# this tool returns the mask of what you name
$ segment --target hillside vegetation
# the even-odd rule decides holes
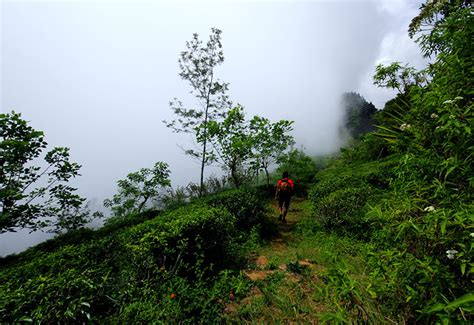
[[[182,321],[215,321],[223,307],[223,299],[233,289],[238,296],[245,287],[245,281],[237,270],[243,263],[247,247],[258,237],[266,207],[255,193],[242,190],[226,192],[212,199],[193,203],[159,215],[143,222],[143,217],[132,216],[98,230],[80,230],[49,241],[16,256],[3,258],[0,276],[0,318],[3,322],[34,321],[52,322],[117,321],[123,322]]]
[[[196,135],[221,143],[210,151],[219,149],[233,186],[214,181],[171,191],[162,199],[163,211],[146,209],[148,201],[169,187],[167,165],[156,165],[155,171],[144,169],[119,182],[120,193],[108,202],[118,212],[102,228],[73,230],[21,253],[0,259],[0,322],[107,323],[331,322],[350,323],[472,323],[474,319],[474,272],[473,135],[473,25],[471,1],[439,1],[425,3],[410,25],[410,36],[417,36],[423,54],[432,58],[430,66],[421,72],[399,62],[377,67],[374,81],[378,86],[396,89],[400,92],[369,120],[376,120],[376,131],[357,138],[336,157],[319,159],[317,163],[300,150],[287,151],[293,139],[289,137],[282,143],[269,143],[269,134],[287,135],[293,124],[287,121],[272,123],[260,117],[247,121],[240,106],[228,111],[223,121],[197,123]],[[289,224],[277,226],[277,213],[268,202],[274,188],[249,186],[264,172],[264,181],[270,182],[269,166],[275,161],[279,163],[278,173],[286,169],[295,176],[298,197],[288,215]],[[8,202],[9,214],[1,214],[8,229],[32,221],[39,210],[13,204],[24,196]],[[265,277],[256,280],[249,276],[265,255],[269,261],[261,264]],[[283,154],[277,156],[270,148],[282,148]],[[23,212],[31,210],[30,218],[22,221]],[[37,150],[42,146],[42,133],[34,132],[40,139]],[[14,185],[21,192],[25,182]],[[233,137],[224,136],[229,129]],[[20,126],[19,115],[13,114]],[[11,140],[9,146],[19,145]],[[193,191],[199,195],[186,195]]]
[[[376,67],[375,84],[397,89],[401,92],[378,113],[378,131],[362,137],[357,145],[344,150],[340,159],[316,177],[317,183],[310,193],[317,228],[363,240],[369,274],[368,286],[362,288],[357,286],[358,279],[346,273],[336,272],[331,280],[337,292],[346,292],[339,297],[342,305],[340,312],[343,316],[362,307],[368,321],[380,314],[399,322],[420,320],[432,322],[472,321],[474,306],[473,282],[474,262],[472,257],[474,240],[473,170],[472,157],[474,145],[472,133],[473,121],[473,49],[472,42],[474,22],[470,3],[458,1],[432,1],[423,6],[419,15],[413,19],[410,29],[411,37],[421,31],[421,26],[433,26],[419,35],[418,41],[424,54],[435,58],[427,69],[419,71],[399,63]],[[376,310],[369,306],[375,301]]]

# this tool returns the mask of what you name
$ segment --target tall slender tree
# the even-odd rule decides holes
[[[186,50],[180,54],[179,65],[180,71],[179,76],[184,80],[188,82],[192,89],[191,94],[198,100],[200,108],[185,107],[177,98],[170,102],[170,106],[176,116],[175,120],[169,121],[162,121],[175,132],[191,133],[197,138],[197,131],[199,127],[201,133],[199,142],[200,148],[196,149],[186,149],[185,153],[201,161],[200,182],[200,195],[203,195],[204,172],[205,166],[213,161],[212,149],[208,146],[208,135],[207,126],[209,121],[214,121],[223,116],[225,112],[231,108],[231,102],[226,94],[228,87],[228,83],[223,82],[216,78],[215,71],[216,67],[224,62],[224,56],[221,41],[221,30],[212,27],[210,38],[205,44],[199,39],[199,35],[195,32],[191,41],[186,42]]]

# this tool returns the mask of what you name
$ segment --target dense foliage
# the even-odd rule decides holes
[[[55,147],[42,157],[41,156],[48,143],[44,139],[44,133],[33,128],[23,119],[19,113],[12,112],[8,114],[0,114],[0,185],[0,233],[14,230],[18,227],[30,228],[32,231],[47,227],[49,231],[59,232],[63,230],[77,229],[89,221],[91,216],[87,207],[83,204],[85,199],[75,193],[76,189],[67,184],[69,180],[79,175],[79,170],[81,166],[70,161],[69,147]]]
[[[169,176],[170,173],[167,164],[162,162],[157,162],[152,169],[147,168],[143,168],[136,172],[129,173],[126,178],[117,182],[119,189],[118,193],[111,198],[104,201],[104,206],[111,208],[115,217],[125,216],[134,213],[140,213],[146,207],[148,202],[153,200],[158,201],[161,195],[167,187],[170,187],[171,183]]]
[[[217,321],[231,290],[238,296],[247,286],[247,282],[235,270],[244,260],[246,243],[258,237],[249,236],[253,227],[258,227],[265,210],[263,202],[254,198],[252,193],[241,190],[222,194],[206,203],[198,202],[161,214],[150,220],[134,225],[137,218],[134,214],[128,227],[121,218],[121,225],[112,223],[98,231],[84,230],[80,233],[57,238],[18,255],[1,259],[0,278],[0,319],[4,322],[17,322],[21,320],[31,320],[37,322],[65,322],[102,321],[115,322],[190,321]]]
[[[258,230],[262,237],[269,236],[275,233],[274,224],[269,222],[265,216],[267,211],[267,207],[261,203],[265,201],[265,196],[255,190],[249,189],[244,190],[231,190],[206,198],[205,201],[209,205],[217,207],[222,206],[232,213],[236,218],[236,224],[238,228],[248,232],[254,229]]]
[[[201,125],[198,129],[198,142],[203,142],[206,134],[214,150],[212,154],[212,160],[218,162],[224,170],[229,173],[229,178],[235,187],[239,187],[249,178],[256,176],[257,180],[260,171],[264,170],[268,186],[270,182],[269,167],[286,153],[290,145],[294,144],[293,136],[288,133],[292,131],[292,121],[282,120],[273,123],[269,119],[255,115],[251,120],[245,120],[245,112],[243,107],[239,105],[231,109],[223,115],[222,121],[210,121],[205,125]]]
[[[420,72],[397,63],[387,67],[379,66],[375,78],[377,84],[399,89],[401,93],[377,117],[381,124],[377,133],[367,136],[355,147],[346,150],[340,160],[329,169],[319,174],[311,195],[317,223],[325,229],[352,235],[366,240],[366,252],[370,270],[370,286],[347,297],[352,304],[345,305],[348,312],[353,308],[365,308],[367,319],[376,319],[376,313],[381,313],[397,321],[412,322],[418,320],[432,322],[473,321],[474,301],[472,278],[474,274],[474,262],[472,258],[474,243],[473,165],[472,156],[474,145],[472,134],[473,114],[472,40],[474,31],[471,6],[463,2],[450,1],[433,1],[424,7],[412,26],[414,35],[420,28],[419,20],[433,23],[432,30],[422,33],[418,40],[425,54],[436,55],[433,63],[425,70]],[[331,280],[338,290],[348,290],[355,280],[336,270]],[[364,303],[365,298],[379,306],[377,310],[368,308]]]

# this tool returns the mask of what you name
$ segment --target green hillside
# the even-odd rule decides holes
[[[196,195],[185,196],[183,189],[172,191],[163,201],[163,211],[145,210],[147,201],[169,185],[167,164],[156,167],[155,188],[138,190],[136,184],[150,185],[150,170],[144,169],[119,182],[122,191],[109,202],[116,214],[101,228],[72,230],[19,254],[0,258],[0,323],[93,323],[362,323],[385,324],[428,323],[445,324],[474,323],[474,219],[473,54],[474,25],[471,1],[428,1],[410,24],[409,35],[416,38],[424,55],[431,57],[430,66],[420,71],[398,62],[376,68],[374,84],[398,90],[398,94],[373,116],[376,130],[356,138],[337,155],[313,160],[302,151],[290,150],[292,121],[273,123],[258,116],[247,122],[242,106],[238,106],[222,116],[223,120],[193,124],[199,142],[217,141],[216,149],[208,154],[219,156],[232,181],[223,184],[211,179],[205,184],[191,184],[187,189]],[[294,175],[297,190],[288,215],[288,223],[280,223],[273,196],[274,188],[266,184],[286,170]],[[8,213],[2,214],[2,222],[11,229],[31,207],[14,206],[11,199]],[[1,145],[26,147],[26,141]],[[277,163],[277,174],[270,175],[268,168]],[[201,175],[208,158],[203,154]],[[276,133],[285,141],[272,141]],[[273,148],[282,148],[280,156]]]
[[[2,260],[0,288],[0,319],[4,322],[32,321],[59,322],[109,321],[114,322],[189,321],[209,321],[219,319],[223,303],[221,299],[234,289],[238,296],[245,286],[245,281],[238,271],[244,260],[247,248],[259,235],[266,206],[254,193],[242,190],[227,192],[205,202],[198,202],[167,212],[135,225],[127,226],[126,222],[135,223],[133,217],[118,224],[112,224],[96,231],[80,230],[49,241],[16,256],[7,257]],[[254,229],[255,236],[248,236],[249,229]]]

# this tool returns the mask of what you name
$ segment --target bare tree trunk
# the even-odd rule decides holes
[[[204,172],[206,155],[207,139],[207,122],[208,110],[206,107],[205,115],[205,119],[204,126],[205,124],[204,133],[204,137],[203,150],[201,166],[200,181],[200,187],[199,196],[201,197],[203,196],[204,186]]]
[[[267,186],[269,189],[270,185],[270,180],[269,175],[268,168],[266,165],[264,168],[267,180]]]
[[[208,114],[210,103],[210,95],[212,86],[213,78],[213,74],[211,74],[211,78],[209,86],[209,88],[206,100],[205,116],[204,123],[204,136],[203,149],[201,166],[200,183],[200,191],[199,196],[201,197],[203,196],[204,188],[204,172],[206,156],[207,144],[207,130]]]
[[[144,197],[144,199],[141,203],[138,209],[139,214],[146,203],[149,197],[147,196],[148,197]]]
[[[240,182],[237,169],[238,168],[238,164],[235,161],[231,164],[230,169],[231,173],[231,177],[236,188],[239,188],[240,186]]]
[[[240,187],[240,183],[239,178],[235,169],[232,169],[231,174],[231,176],[233,180],[235,187],[238,188]]]

